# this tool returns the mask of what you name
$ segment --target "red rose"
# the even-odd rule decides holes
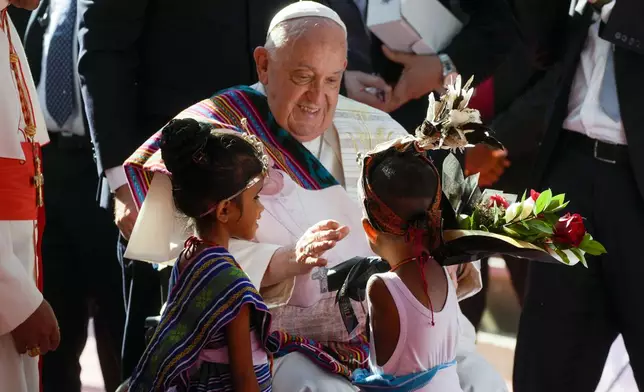
[[[532,190],[530,191],[530,195],[532,199],[535,203],[540,195],[540,193],[535,191],[536,190]]]
[[[579,214],[572,214],[568,213],[560,218],[554,227],[554,232],[553,241],[558,243],[567,244],[576,248],[580,245],[586,232],[583,219]]]
[[[502,196],[498,194],[493,194],[495,195],[490,196],[490,206],[492,206],[496,205],[500,207],[501,206],[505,208],[509,208],[509,204],[507,200]]]

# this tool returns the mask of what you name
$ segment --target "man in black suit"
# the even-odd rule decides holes
[[[50,143],[43,148],[43,166],[48,185],[45,193],[46,223],[43,238],[44,295],[56,313],[63,338],[58,350],[43,357],[42,380],[44,391],[81,391],[80,368],[79,360],[87,341],[89,317],[93,317],[96,341],[104,381],[107,391],[115,391],[121,380],[120,349],[125,319],[125,309],[120,295],[121,275],[114,248],[114,238],[118,234],[109,212],[99,207],[95,197],[99,179],[93,163],[93,153],[82,103],[76,67],[76,58],[78,53],[76,0],[54,1],[42,0],[38,9],[34,11],[28,25],[24,42],[50,138]]]
[[[270,20],[277,11],[291,0],[200,0],[185,4],[176,1],[148,0],[83,0],[78,3],[81,20],[79,71],[101,180],[101,205],[108,207],[114,197],[116,223],[122,235],[118,241],[121,257],[137,216],[137,210],[127,185],[122,164],[147,138],[183,109],[231,85],[255,83],[257,79],[252,50],[263,44]],[[144,349],[144,319],[158,314],[165,299],[168,275],[158,273],[150,264],[123,259],[124,289],[128,315],[123,350],[123,370],[125,377],[130,375]]]
[[[555,1],[550,4],[526,1],[523,7],[533,7],[526,12],[540,44],[561,67],[559,88],[548,116],[548,123],[536,169],[541,189],[551,188],[571,201],[569,211],[580,213],[589,232],[606,247],[608,253],[599,257],[587,257],[588,267],[532,263],[520,326],[515,359],[514,390],[518,392],[595,391],[610,347],[618,334],[622,334],[630,358],[634,376],[640,390],[644,390],[644,314],[639,308],[641,278],[644,274],[640,243],[644,234],[644,140],[644,112],[641,105],[644,88],[644,30],[641,23],[644,5],[640,0],[597,1],[569,17],[569,2]]]

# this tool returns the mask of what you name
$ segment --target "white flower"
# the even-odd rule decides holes
[[[519,203],[512,203],[506,210],[504,218],[506,223],[508,223],[514,220],[517,215],[518,210],[521,204]]]
[[[528,198],[521,203],[517,202],[511,204],[506,210],[505,216],[504,218],[506,223],[514,221],[519,211],[519,207],[521,210],[517,220],[519,221],[528,218],[533,212],[535,207],[535,203],[532,198]]]
[[[527,218],[534,213],[535,203],[532,198],[527,198],[522,204],[522,208],[521,213],[519,219],[523,220]]]

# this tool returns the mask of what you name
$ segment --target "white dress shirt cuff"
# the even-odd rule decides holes
[[[127,179],[124,168],[122,166],[118,166],[105,170],[105,174],[111,192],[113,193],[122,186],[127,184]]]

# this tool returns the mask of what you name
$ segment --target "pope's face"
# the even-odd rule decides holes
[[[302,142],[310,141],[321,135],[331,125],[337,103],[343,73],[346,67],[347,46],[344,31],[337,25],[329,23],[312,26],[302,34],[291,38],[286,45],[278,49],[271,55],[263,48],[258,48],[255,53],[259,79],[265,86],[270,109],[279,125],[288,131],[297,139]]]

